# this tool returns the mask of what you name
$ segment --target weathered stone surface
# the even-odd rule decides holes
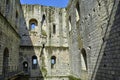
[[[38,5],[22,5],[26,22],[27,27],[25,26],[21,27],[21,48],[20,53],[24,54],[21,57],[25,58],[20,62],[22,63],[27,60],[29,69],[28,72],[30,73],[31,77],[38,77],[42,76],[48,80],[58,80],[63,79],[67,80],[68,75],[70,75],[69,55],[68,46],[67,32],[66,21],[66,11],[65,9],[49,7]],[[37,69],[32,69],[32,56],[35,56],[33,55],[37,56],[38,66],[37,64]],[[54,56],[56,57],[56,63],[54,64],[54,68],[51,68],[52,64],[51,63],[51,57]],[[43,35],[47,36],[44,50],[43,48]],[[35,25],[36,25],[34,29],[31,29],[31,23],[35,23]]]
[[[67,8],[67,12],[68,16],[67,15],[67,20],[69,23],[69,18],[71,15],[71,23],[72,27],[71,31],[69,35],[69,40],[70,53],[73,58],[69,59],[71,60],[71,65],[77,64],[74,58],[76,58],[75,55],[76,54],[82,54],[82,50],[81,53],[75,52],[76,49],[76,51],[80,49],[81,50],[84,48],[86,52],[87,58],[86,56],[87,61],[87,65],[88,73],[89,80],[118,80],[119,78],[118,72],[119,73],[118,67],[120,67],[119,64],[119,58],[118,60],[119,52],[119,35],[120,37],[119,32],[119,10],[120,6],[119,4],[119,0],[79,0],[71,0]],[[77,28],[76,25],[77,21],[75,20],[76,16],[75,17],[76,2],[80,3],[79,4],[80,17],[80,21],[78,26]],[[83,75],[83,73],[81,72],[77,75]],[[78,68],[82,70],[82,63],[80,68]],[[73,66],[72,70],[77,67],[75,67]],[[82,41],[77,41],[77,39],[80,40]],[[81,44],[82,42],[82,46],[78,46],[81,45]],[[77,46],[77,43],[78,44],[80,45]],[[77,32],[76,27],[78,30]],[[80,35],[81,39],[79,37]],[[79,58],[76,59],[79,60]],[[72,47],[75,46],[77,47]],[[72,54],[73,53],[75,54]]]

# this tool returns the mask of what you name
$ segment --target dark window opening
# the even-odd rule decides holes
[[[43,18],[44,21],[45,19],[45,15],[44,13],[42,18]]]
[[[76,20],[77,22],[80,18],[80,11],[79,2],[77,2],[76,5]]]
[[[53,24],[53,34],[57,33],[56,32],[56,26],[57,25]]]
[[[81,52],[83,56],[85,62],[86,70],[87,68],[87,56],[86,52],[84,48],[82,48]]]
[[[24,61],[26,62],[23,62],[23,71],[27,72],[28,70],[28,62]]]
[[[45,18],[45,14],[43,14],[42,18],[41,25],[43,25]]]
[[[77,2],[76,7],[77,10],[80,17],[80,11],[79,2]]]
[[[9,65],[8,67],[9,61],[9,52],[8,48],[5,48],[3,56],[3,76],[5,77],[9,70],[8,71],[9,67],[8,69]]]
[[[51,68],[54,68],[54,66],[56,63],[56,58],[57,57],[53,56],[51,58]]]
[[[16,19],[16,25],[18,22],[18,12],[16,10],[16,17],[15,15]],[[16,27],[17,29],[17,26]]]
[[[37,56],[33,55],[35,56],[32,56],[32,69],[36,69],[37,67],[38,61],[37,60]]]

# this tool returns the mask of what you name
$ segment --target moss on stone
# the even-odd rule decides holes
[[[82,80],[79,78],[77,78],[71,75],[67,77],[70,79],[68,80]]]
[[[41,33],[43,36],[47,36],[47,34],[44,29],[43,31],[42,29]]]

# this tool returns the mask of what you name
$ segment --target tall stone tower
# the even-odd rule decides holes
[[[68,80],[68,76],[70,72],[69,65],[69,61],[68,44],[66,23],[65,19],[66,13],[65,9],[58,8],[48,7],[37,5],[22,5],[25,18],[27,26],[23,26],[20,30],[22,39],[21,38],[20,53],[21,66],[26,74],[30,74],[30,79],[34,80],[41,78],[45,79],[46,80],[59,80],[63,79],[64,80]]]

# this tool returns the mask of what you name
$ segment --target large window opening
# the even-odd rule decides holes
[[[9,52],[8,48],[6,48],[4,49],[3,58],[3,73],[4,77],[5,77],[9,70],[8,71],[9,67],[8,69],[9,65]]]
[[[33,55],[35,56],[32,56],[32,69],[37,69],[37,63],[38,65],[37,56]]]
[[[28,72],[28,62],[24,61],[26,62],[23,62],[23,70],[24,72]]]
[[[35,29],[38,25],[38,21],[35,19],[31,19],[29,22],[29,30],[34,31],[35,31]]]
[[[81,58],[82,70],[87,70],[87,57],[86,52],[84,48],[83,47],[81,51],[82,55],[81,53]]]
[[[57,57],[53,56],[51,58],[51,68],[54,68],[54,66],[56,63],[56,58]]]

